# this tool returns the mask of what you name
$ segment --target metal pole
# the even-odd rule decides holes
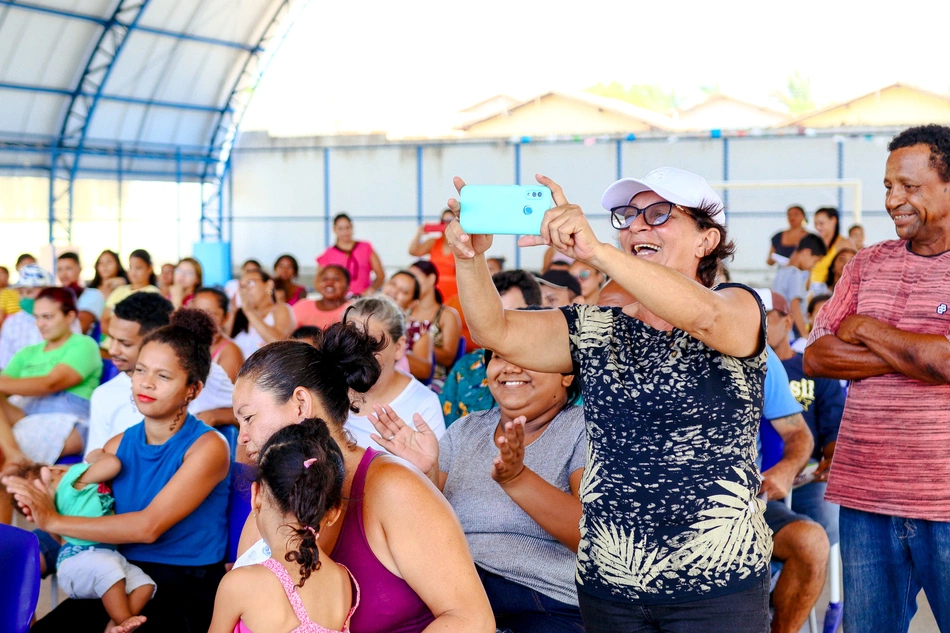
[[[176,222],[177,227],[176,234],[176,247],[177,259],[181,261],[181,196],[182,174],[182,165],[181,152],[180,148],[176,148],[176,195],[177,199]],[[203,203],[203,184],[199,186],[199,196]],[[203,225],[200,228],[201,236],[200,238],[203,242]],[[204,205],[202,203],[202,215]]]
[[[421,145],[417,145],[416,150],[417,189],[416,193],[417,197],[417,224],[422,226],[424,213],[423,204],[423,149]]]
[[[117,209],[117,227],[118,233],[117,237],[118,251],[120,254],[122,251],[122,231],[123,209],[123,171],[122,146],[120,142],[117,146],[118,161],[117,180],[118,186]]]
[[[620,180],[623,176],[622,177],[623,165],[622,159],[623,139],[617,139],[616,144],[616,180]]]
[[[323,175],[324,195],[324,248],[328,248],[330,245],[331,217],[330,212],[330,147],[325,147],[323,151],[323,163],[324,171]]]
[[[514,146],[515,173],[514,176],[516,185],[521,185],[521,144],[517,142]],[[515,245],[515,269],[521,269],[521,249],[517,244],[518,237],[520,236],[514,235]]]
[[[844,138],[837,138],[837,179],[844,179]],[[844,199],[843,187],[839,186],[837,190],[837,197],[838,201],[837,205],[840,213],[843,213],[843,197]]]
[[[729,182],[729,138],[725,137],[722,139],[723,153],[723,174],[722,178],[723,182]],[[726,224],[728,224],[729,214],[729,189],[724,187],[723,192],[724,215]]]

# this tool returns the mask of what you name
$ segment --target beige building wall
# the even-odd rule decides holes
[[[738,130],[757,128],[768,128],[780,126],[788,121],[788,115],[759,108],[752,104],[744,103],[730,99],[711,99],[688,110],[681,112],[676,118],[678,128],[682,130],[709,130],[713,129]]]
[[[550,95],[511,111],[471,125],[465,131],[465,136],[506,138],[514,136],[532,136],[541,137],[571,134],[589,135],[638,132],[648,131],[652,128],[643,122],[631,117],[557,95]]]
[[[950,123],[950,98],[905,86],[892,86],[842,105],[824,110],[798,120],[794,125],[810,128],[822,128],[852,126],[893,126],[935,123]]]

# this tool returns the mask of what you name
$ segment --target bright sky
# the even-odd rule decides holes
[[[909,0],[885,2],[846,0],[686,0],[658,2],[583,0],[347,0],[343,2],[312,0],[274,59],[245,118],[243,130],[265,129],[276,135],[300,135],[346,131],[388,131],[394,136],[420,134],[449,127],[457,110],[499,93],[526,98],[550,89],[579,90],[599,82],[659,84],[685,97],[697,96],[700,87],[717,84],[729,94],[759,102],[785,87],[787,76],[796,70],[812,80],[812,93],[819,105],[850,98],[900,80],[946,94],[950,86],[945,40],[934,27],[950,19],[950,2]]]

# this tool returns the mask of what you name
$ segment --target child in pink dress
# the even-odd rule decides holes
[[[251,505],[259,530],[272,555],[261,564],[234,569],[225,576],[218,588],[210,633],[247,633],[269,631],[289,631],[293,633],[349,633],[349,623],[359,603],[359,586],[346,567],[333,562],[320,546],[318,539],[321,530],[334,524],[340,518],[344,477],[343,456],[324,424],[306,423],[285,427],[271,437],[260,452],[258,476],[251,489]]]

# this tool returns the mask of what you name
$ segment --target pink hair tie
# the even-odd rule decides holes
[[[315,458],[311,458],[306,460],[303,463],[304,468],[307,469],[318,460]]]
[[[312,533],[315,539],[318,538],[318,533],[313,527],[309,526],[305,526],[305,530],[306,529]]]

